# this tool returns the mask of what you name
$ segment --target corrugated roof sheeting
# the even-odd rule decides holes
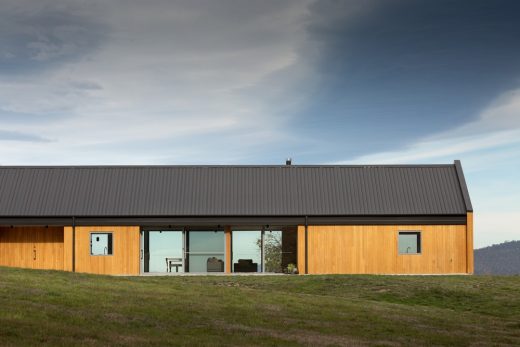
[[[431,215],[466,214],[466,207],[454,164],[431,166],[177,166],[75,167],[0,167],[0,216],[18,217],[23,216],[183,216],[286,216],[407,215]]]

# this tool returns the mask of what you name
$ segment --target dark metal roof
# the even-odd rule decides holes
[[[454,163],[457,173],[461,190],[464,200],[466,208],[468,212],[473,212],[473,209],[465,179],[462,168],[460,160],[455,160]]]
[[[465,214],[471,207],[461,168],[452,165],[307,166],[102,166],[38,167],[0,167],[0,217],[49,217],[64,216],[88,217],[163,216],[167,217],[194,216],[333,216],[459,215]]]

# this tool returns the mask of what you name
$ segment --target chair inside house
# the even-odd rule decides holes
[[[257,263],[253,263],[253,259],[238,259],[238,262],[233,264],[233,271],[236,272],[257,272],[258,270],[258,265]]]
[[[224,263],[222,260],[215,257],[211,257],[207,259],[207,272],[224,272]]]
[[[176,271],[177,273],[178,271],[180,266],[181,268],[183,264],[182,259],[183,258],[168,258],[167,256],[166,260],[167,272],[171,272],[172,268],[175,267]]]

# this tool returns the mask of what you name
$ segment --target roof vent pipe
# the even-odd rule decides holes
[[[290,166],[292,163],[292,159],[291,158],[287,158],[286,161],[286,165]]]

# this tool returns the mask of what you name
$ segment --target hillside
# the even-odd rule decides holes
[[[478,274],[507,275],[520,274],[520,241],[512,241],[475,250],[475,273]]]
[[[422,345],[520,345],[520,277],[456,276],[211,276],[161,277],[114,277],[4,268],[0,267],[0,345],[147,345],[152,346],[175,345],[272,345],[283,346],[306,345],[386,345],[399,346]]]

